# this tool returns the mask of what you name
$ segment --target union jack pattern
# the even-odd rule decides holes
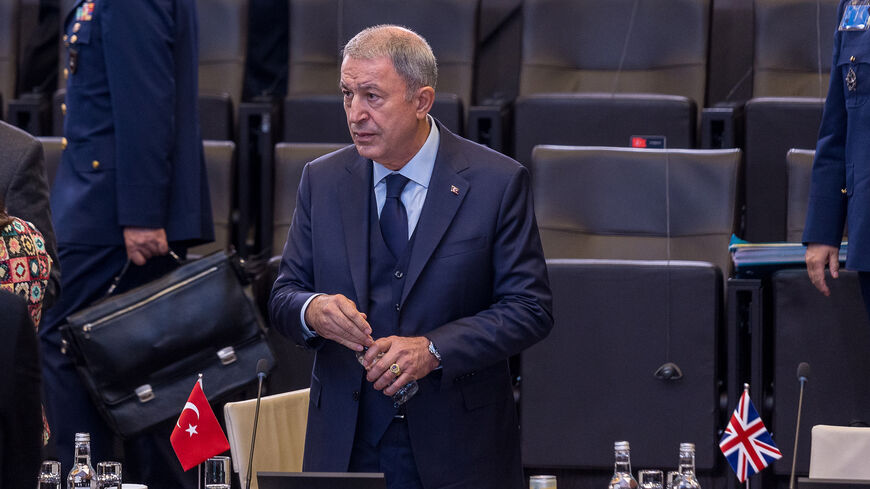
[[[782,455],[763,423],[749,396],[748,391],[744,391],[719,444],[721,451],[725,456],[741,483],[751,476],[768,466],[770,462],[780,459]]]

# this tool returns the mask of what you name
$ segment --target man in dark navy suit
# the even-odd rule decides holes
[[[63,75],[66,79],[64,137],[65,149],[52,191],[51,202],[61,264],[64,269],[60,302],[47,313],[39,334],[43,348],[47,411],[58,458],[70,468],[75,431],[91,432],[93,460],[108,460],[113,437],[94,408],[70,361],[62,353],[59,327],[67,316],[104,296],[112,279],[131,259],[130,287],[162,273],[170,246],[183,253],[190,245],[214,239],[197,106],[198,32],[195,0],[77,0],[65,14],[63,39],[67,49]],[[146,436],[127,441],[125,447],[127,480],[163,487],[182,485],[171,477],[181,472],[168,444],[171,428],[153,434],[154,443],[150,447]]]
[[[378,26],[361,31],[344,48],[340,84],[353,145],[309,163],[304,169],[293,219],[270,304],[273,325],[315,351],[303,469],[307,471],[384,472],[389,489],[464,487],[510,489],[523,488],[518,426],[507,359],[545,337],[552,327],[551,294],[534,214],[527,170],[514,160],[454,135],[430,116],[437,74],[435,58],[426,41],[412,31],[394,26]],[[414,380],[419,391],[404,402],[392,397]],[[355,355],[368,348],[360,363]]]
[[[835,35],[831,77],[816,149],[806,224],[802,240],[807,245],[806,260],[809,277],[816,288],[826,296],[831,293],[825,278],[825,267],[829,267],[831,278],[837,278],[839,270],[839,249],[845,225],[848,225],[849,241],[846,268],[859,271],[859,279],[865,304],[870,315],[870,211],[870,104],[866,103],[870,95],[870,33],[868,21],[869,6],[847,0],[841,0],[838,8],[839,28]]]

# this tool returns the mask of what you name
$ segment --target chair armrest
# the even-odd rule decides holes
[[[713,107],[703,109],[701,116],[701,149],[718,149],[743,147],[743,137],[744,105],[741,101],[732,103],[720,103]]]
[[[247,102],[239,105],[239,137],[237,173],[238,181],[238,198],[237,231],[235,235],[235,244],[241,256],[250,259],[260,256],[269,257],[271,244],[274,156],[274,146],[280,133],[281,105],[275,102]]]
[[[471,140],[487,146],[495,150],[503,153],[512,146],[508,140],[509,136],[510,121],[512,113],[510,102],[504,99],[491,98],[483,101],[482,105],[473,106],[469,107],[467,136]]]

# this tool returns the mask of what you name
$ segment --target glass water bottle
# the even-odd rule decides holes
[[[637,489],[638,485],[637,480],[632,475],[630,459],[630,451],[629,442],[625,441],[617,441],[614,445],[614,454],[615,458],[614,473],[609,485],[609,489]]]
[[[67,478],[67,489],[80,488],[82,487],[96,489],[95,471],[91,464],[90,437],[89,433],[76,433],[75,437],[74,460],[74,464]]]
[[[695,445],[692,443],[681,443],[679,451],[679,475],[674,482],[672,489],[701,489],[695,473]]]

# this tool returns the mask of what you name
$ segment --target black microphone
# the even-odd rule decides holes
[[[258,421],[260,403],[262,391],[263,382],[266,378],[269,367],[268,359],[262,358],[258,360],[256,367],[258,380],[258,392],[256,400],[255,413],[253,425],[251,444],[246,477],[246,489],[250,489],[251,484],[252,468]]]
[[[267,359],[262,358],[258,360],[256,367],[257,369],[257,375],[258,379],[262,382],[266,378],[268,371],[269,367],[269,363]]]
[[[808,379],[810,372],[810,365],[806,362],[801,362],[798,366],[797,373],[797,377],[802,386]]]
[[[806,362],[802,362],[798,365],[797,372],[797,378],[800,384],[800,390],[795,433],[795,439],[793,453],[793,457],[790,478],[789,489],[794,489],[794,479],[795,473],[799,431],[802,407],[802,399],[803,397],[805,384],[807,383],[810,372],[810,365]]]

